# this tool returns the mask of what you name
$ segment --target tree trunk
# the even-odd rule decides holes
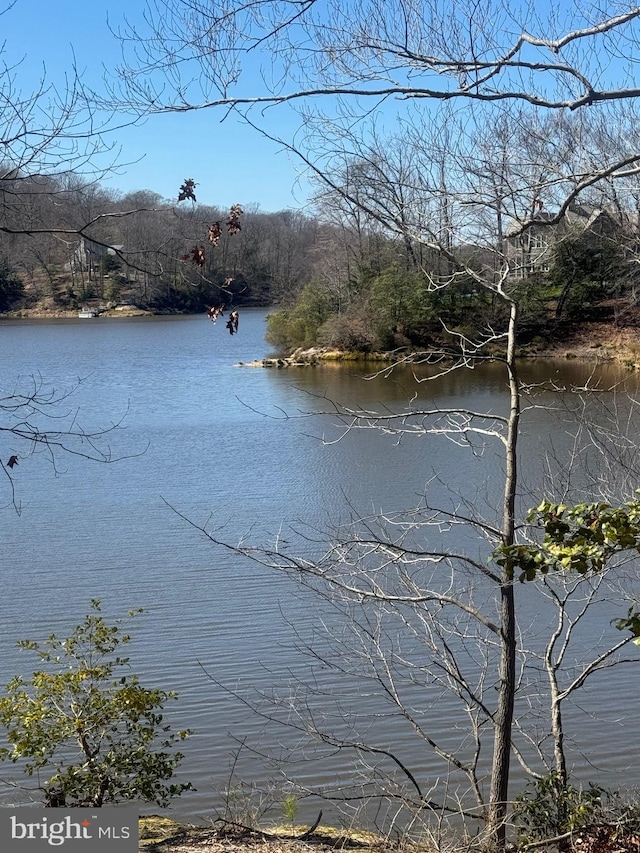
[[[563,787],[566,788],[568,782],[568,778],[564,747],[564,734],[561,707],[558,697],[557,684],[552,685],[551,726],[554,745],[554,765],[555,771]]]
[[[510,579],[509,564],[504,567],[504,580],[500,589],[501,657],[499,667],[498,703],[495,716],[494,747],[488,820],[489,844],[491,849],[502,852],[506,846],[506,820],[507,816],[512,726],[513,722],[516,678],[516,627],[513,583]],[[520,413],[520,394],[515,359],[515,342],[517,323],[517,305],[511,301],[507,351],[507,365],[510,393],[510,412],[506,442],[506,471],[503,510],[502,541],[507,547],[514,543],[515,517],[515,503],[517,480],[517,443]]]

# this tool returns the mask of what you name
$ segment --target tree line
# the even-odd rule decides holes
[[[256,204],[242,211],[240,232],[231,235],[224,227],[215,246],[207,240],[207,225],[224,220],[227,214],[222,209],[189,201],[167,200],[150,190],[123,194],[71,176],[13,176],[7,167],[0,179],[0,210],[12,233],[0,233],[0,311],[47,300],[51,307],[70,308],[92,299],[115,302],[127,301],[157,311],[199,311],[221,301],[261,306],[284,300],[309,281],[312,274],[313,255],[321,226],[316,219],[292,210],[264,214]],[[191,248],[209,246],[195,264]]]
[[[280,351],[315,345],[362,351],[423,347],[442,340],[445,330],[470,333],[505,320],[503,307],[468,275],[460,275],[446,289],[432,286],[444,263],[439,252],[393,234],[339,189],[319,189],[307,212],[288,210],[269,213],[252,204],[242,211],[242,227],[235,235],[222,230],[217,243],[202,254],[202,262],[194,263],[188,247],[200,247],[208,224],[225,218],[225,211],[214,206],[168,200],[147,189],[125,194],[74,177],[14,175],[7,167],[0,181],[4,219],[11,224],[11,233],[0,233],[0,311],[44,303],[53,308],[76,308],[91,299],[107,303],[125,302],[160,312],[198,312],[215,303],[273,306],[266,339]],[[570,220],[557,223],[542,241],[528,232],[502,236],[504,245],[452,245],[479,273],[487,263],[510,263],[509,291],[520,298],[522,339],[551,338],[575,319],[591,316],[623,322],[625,310],[637,305],[639,205],[640,191],[635,185],[629,189],[635,205],[599,191]],[[373,174],[356,160],[334,177],[369,195],[383,191],[383,180],[393,180],[393,163],[379,161]],[[534,218],[545,227],[552,212],[538,209]],[[443,192],[443,204],[455,204],[455,194]],[[57,231],[47,230],[54,211]],[[536,251],[534,263],[526,254]]]
[[[294,302],[269,316],[267,339],[281,350],[317,344],[349,350],[415,349],[437,345],[458,335],[475,335],[488,327],[504,329],[507,318],[504,303],[477,282],[484,276],[503,277],[506,294],[519,302],[519,343],[526,344],[537,338],[544,344],[562,337],[576,320],[600,319],[621,325],[637,321],[640,244],[640,187],[635,172],[622,181],[601,183],[569,205],[547,190],[543,203],[540,183],[497,201],[493,199],[496,163],[501,164],[500,182],[510,186],[524,166],[520,145],[527,144],[526,165],[548,163],[544,146],[533,151],[534,125],[522,115],[514,131],[503,115],[501,136],[489,146],[479,131],[467,141],[475,150],[473,157],[435,144],[435,139],[398,138],[399,162],[391,150],[370,142],[361,146],[360,159],[351,158],[325,177],[332,184],[315,198],[320,210],[346,237],[340,253],[332,253],[298,294]],[[573,170],[567,155],[588,130],[565,118],[548,126],[561,157],[552,167],[556,172]],[[481,221],[471,222],[467,207],[474,203],[460,191],[461,171],[471,167],[486,178],[482,196],[476,184],[475,207],[483,207]],[[604,138],[599,127],[588,132],[593,146],[612,146],[611,133]],[[392,234],[399,222],[407,233]],[[432,185],[434,171],[439,175],[440,187]],[[416,161],[410,172],[406,160],[410,157]]]

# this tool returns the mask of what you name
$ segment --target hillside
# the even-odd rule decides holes
[[[132,277],[115,269],[105,273],[97,273],[91,280],[75,281],[67,271],[57,270],[46,277],[41,271],[23,277],[23,297],[12,301],[11,309],[0,313],[0,317],[41,319],[52,318],[76,318],[80,310],[90,310],[106,316],[131,316],[149,314],[203,313],[212,304],[238,305],[255,307],[267,305],[270,300],[268,281],[258,279],[248,282],[240,274],[232,280],[224,281],[218,277],[212,281],[169,283]]]
[[[613,361],[622,363],[632,369],[640,369],[640,307],[628,305],[628,300],[606,300],[599,304],[596,310],[591,310],[588,318],[551,324],[548,337],[545,341],[534,339],[525,349],[525,354],[556,357],[577,358],[588,360]]]

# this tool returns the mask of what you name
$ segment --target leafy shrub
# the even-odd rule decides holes
[[[282,310],[268,315],[267,324],[266,341],[282,352],[290,351],[300,346],[309,347],[318,343],[318,331],[330,315],[331,307],[328,295],[318,285],[308,284],[300,293],[295,303],[291,308]]]
[[[556,313],[558,317],[565,315],[571,317],[581,314],[584,308],[594,301],[602,298],[622,281],[628,268],[621,245],[615,236],[610,237],[587,230],[579,236],[560,241],[555,248],[549,278],[559,291]]]
[[[394,346],[398,335],[404,336],[411,342],[420,343],[418,329],[425,327],[431,327],[436,319],[433,294],[429,291],[428,280],[422,272],[410,271],[396,267],[390,267],[382,272],[371,284],[371,304],[374,315],[377,333],[383,345]]]
[[[0,724],[5,727],[10,748],[0,749],[0,760],[25,761],[24,770],[30,776],[43,770],[50,774],[43,787],[45,805],[99,807],[105,804],[139,799],[166,807],[171,798],[191,788],[190,784],[171,784],[167,783],[183,757],[181,753],[169,751],[175,742],[189,736],[188,730],[172,734],[161,713],[165,702],[176,695],[157,689],[142,688],[136,676],[128,674],[128,658],[119,656],[117,649],[130,641],[130,636],[121,631],[119,622],[114,626],[107,625],[100,613],[100,600],[92,600],[91,610],[67,638],[61,640],[52,634],[42,644],[28,640],[19,641],[18,646],[36,653],[43,666],[35,671],[28,682],[17,676],[10,681],[0,702]]]
[[[602,804],[607,792],[602,788],[590,783],[587,789],[577,788],[569,782],[564,782],[557,773],[552,773],[529,785],[516,800],[512,816],[517,832],[518,843],[526,845],[557,837],[587,826],[594,822],[596,816],[602,809]]]
[[[288,793],[283,797],[282,806],[283,815],[293,827],[298,810],[299,803],[298,798],[294,793]]]

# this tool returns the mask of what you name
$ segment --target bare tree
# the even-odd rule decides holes
[[[514,99],[545,108],[576,110],[583,106],[636,98],[640,91],[633,83],[640,11],[635,7],[623,8],[604,2],[587,6],[573,2],[540,11],[532,1],[522,4],[517,11],[499,0],[479,4],[458,0],[444,12],[436,3],[401,0],[392,3],[358,2],[347,8],[337,0],[320,5],[312,0],[261,0],[257,3],[229,2],[215,5],[183,0],[160,0],[149,5],[144,28],[126,25],[120,33],[126,45],[131,42],[135,60],[122,66],[132,104],[141,100],[181,111],[212,105],[230,106],[277,103],[338,95],[350,98],[416,100],[475,100],[487,103]],[[234,93],[244,82],[245,58],[253,52],[275,73],[254,78],[254,86],[263,89],[249,96]],[[156,70],[167,70],[165,94],[154,86]],[[200,99],[192,101],[184,83],[192,80]],[[172,90],[182,96],[172,100]]]
[[[409,635],[420,635],[436,652],[447,685],[469,700],[474,747],[464,760],[442,746],[410,716],[409,721],[430,745],[465,777],[478,802],[484,803],[477,772],[478,734],[488,723],[493,733],[489,794],[484,812],[491,846],[505,849],[511,761],[515,750],[514,711],[520,676],[514,581],[516,548],[521,540],[519,445],[524,388],[517,369],[518,323],[524,292],[509,245],[539,226],[549,230],[563,222],[574,204],[637,174],[640,155],[638,145],[593,148],[593,126],[623,135],[640,93],[634,78],[640,22],[640,9],[609,4],[553,4],[542,14],[531,1],[514,10],[501,1],[479,3],[457,0],[444,11],[437,2],[279,2],[268,0],[217,4],[177,0],[158,0],[149,6],[144,31],[128,25],[121,32],[124,48],[133,47],[121,68],[121,103],[139,111],[237,110],[261,133],[296,153],[326,187],[405,245],[433,293],[460,284],[485,295],[492,309],[483,335],[451,330],[450,344],[405,359],[435,365],[440,373],[498,358],[504,366],[505,406],[502,413],[410,407],[399,414],[338,408],[346,431],[357,428],[381,429],[390,434],[441,434],[470,449],[494,440],[503,451],[504,474],[501,499],[488,520],[464,504],[452,512],[425,505],[409,520],[384,518],[381,530],[368,522],[328,548],[322,560],[309,561],[274,550],[239,549],[272,566],[295,573],[343,600],[391,610]],[[470,525],[491,544],[483,559],[473,559],[454,546],[432,548],[428,531],[458,524]],[[470,660],[479,648],[492,648],[495,691],[485,692],[487,675],[473,680],[460,669],[460,644]],[[295,140],[281,139],[260,107],[299,108],[304,124]],[[475,572],[492,588],[490,616],[458,579]],[[395,698],[399,651],[384,654],[383,689],[405,714],[407,706]],[[475,626],[469,645],[455,618],[452,628],[442,629],[441,612],[451,609]],[[357,622],[374,649],[384,642],[375,625]],[[555,743],[561,690],[552,681]],[[402,617],[403,607],[418,613],[419,630]],[[246,79],[257,63],[264,63],[247,94]],[[496,566],[489,558],[495,551],[505,556]],[[385,121],[395,129],[381,132]]]

